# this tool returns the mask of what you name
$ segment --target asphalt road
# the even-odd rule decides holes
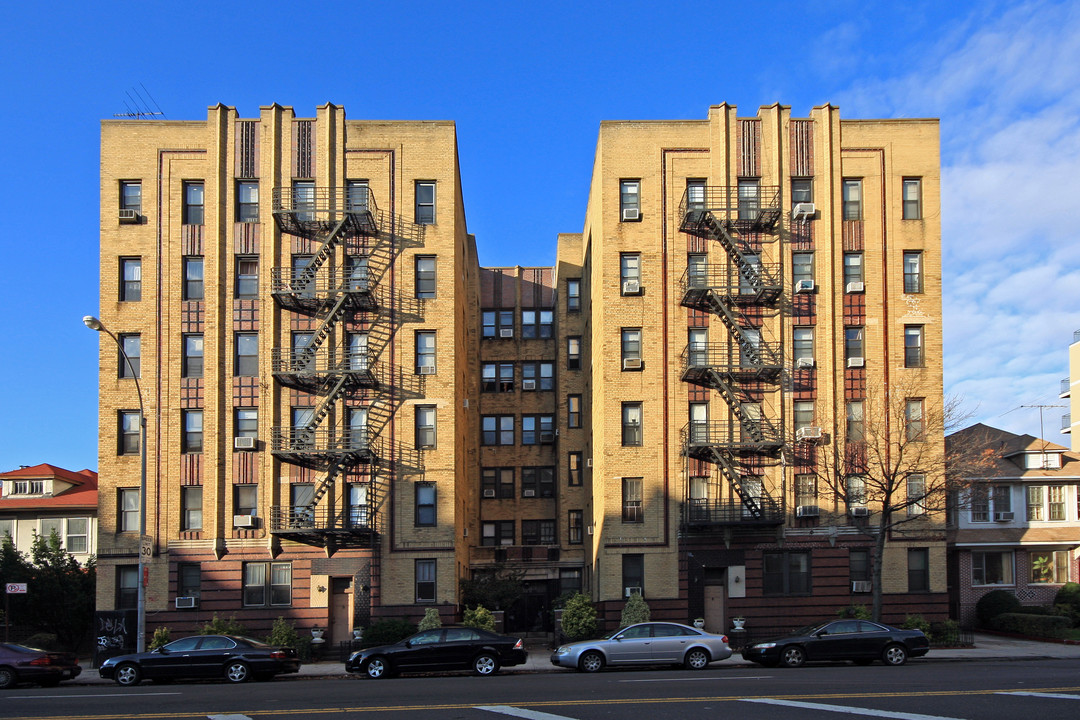
[[[608,671],[592,676],[571,671],[539,674],[505,672],[487,678],[459,675],[390,678],[376,681],[358,677],[306,679],[293,677],[237,686],[217,682],[181,683],[123,688],[114,685],[66,686],[51,689],[22,687],[0,693],[0,718],[155,720],[159,718],[211,718],[219,720],[250,718],[403,718],[485,720],[514,717],[533,720],[639,718],[659,720],[725,716],[757,720],[796,720],[854,716],[926,720],[935,719],[980,720],[1053,719],[1080,717],[1080,659],[934,663],[913,661],[904,667],[833,665],[786,669],[716,667],[700,672],[669,669]]]

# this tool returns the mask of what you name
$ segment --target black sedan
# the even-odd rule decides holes
[[[272,646],[250,638],[228,635],[198,635],[177,640],[149,652],[116,656],[105,660],[99,669],[100,677],[113,680],[123,686],[135,686],[143,679],[163,681],[176,679],[223,678],[232,683],[243,683],[254,677],[258,679],[268,679],[278,674],[299,672],[300,662],[297,651],[290,647]]]
[[[82,672],[75,655],[70,653],[48,651],[15,644],[0,644],[0,689],[10,688],[22,682],[32,683],[47,687],[55,686],[61,681],[76,677]]]
[[[929,641],[921,630],[905,630],[865,620],[845,619],[825,622],[803,628],[787,636],[749,644],[742,652],[744,659],[767,666],[782,664],[788,667],[798,667],[809,661],[853,661],[859,664],[869,664],[878,659],[889,665],[902,666],[909,657],[920,657],[928,653]]]
[[[419,632],[395,644],[369,648],[353,653],[346,662],[346,671],[354,673],[366,673],[369,678],[380,678],[406,671],[436,671],[470,669],[478,675],[487,676],[496,673],[499,668],[524,664],[527,659],[527,652],[521,639],[502,635],[473,627],[446,627]]]

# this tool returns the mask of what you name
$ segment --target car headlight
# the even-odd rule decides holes
[[[569,648],[565,646],[561,646],[556,649],[555,654],[560,655],[565,655],[570,652]]]
[[[767,643],[762,643],[753,645],[751,649],[768,649],[776,647],[776,642],[769,642]]]

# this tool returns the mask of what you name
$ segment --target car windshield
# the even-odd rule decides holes
[[[797,630],[791,634],[795,636],[806,636],[811,635],[827,626],[832,621],[828,621],[806,626]]]

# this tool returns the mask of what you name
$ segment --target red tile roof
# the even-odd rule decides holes
[[[96,508],[98,503],[98,476],[96,472],[86,469],[76,472],[46,464],[40,464],[35,466],[22,468],[0,474],[0,480],[56,478],[75,486],[57,495],[49,497],[20,497],[14,498],[0,496],[0,511],[11,510],[46,508]]]

